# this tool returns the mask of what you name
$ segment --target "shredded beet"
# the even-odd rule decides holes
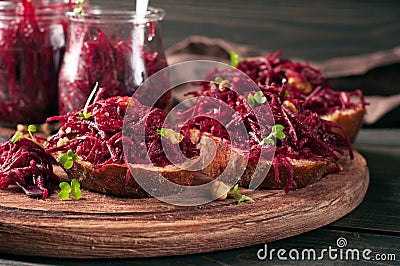
[[[204,83],[202,89],[194,95],[198,97],[205,96],[219,99],[233,108],[236,112],[231,123],[244,123],[247,131],[250,143],[250,148],[243,151],[249,155],[249,161],[257,162],[260,158],[261,149],[271,149],[271,146],[259,144],[271,132],[273,123],[283,125],[286,138],[282,139],[276,139],[276,148],[273,163],[275,167],[275,179],[280,182],[277,165],[281,164],[288,169],[288,176],[285,186],[285,192],[296,189],[293,167],[288,159],[296,159],[323,160],[329,158],[335,162],[340,158],[336,155],[344,152],[338,145],[343,145],[347,147],[351,157],[353,156],[351,147],[348,139],[338,132],[343,132],[342,128],[337,124],[321,119],[319,115],[306,107],[305,100],[300,97],[295,99],[289,99],[285,92],[287,86],[278,86],[274,83],[270,85],[258,85],[266,98],[272,114],[262,109],[267,105],[258,104],[250,107],[246,96],[252,92],[247,92],[242,87],[238,77],[232,77],[232,73],[214,71],[209,75],[209,80],[213,80],[216,76],[229,77],[233,80],[230,84],[230,88],[221,89],[214,83]],[[228,139],[227,129],[220,124],[214,123],[212,118],[208,118],[204,116],[192,117],[201,110],[211,109],[207,100],[202,100],[189,110],[182,112],[181,116],[192,121],[191,126],[198,128],[202,132],[211,133],[215,136]],[[220,112],[221,119],[227,115]]]
[[[124,164],[126,156],[138,164],[147,163],[147,155],[155,166],[163,167],[171,164],[164,151],[161,140],[161,136],[157,133],[157,129],[162,129],[166,116],[165,112],[159,109],[145,106],[139,103],[138,100],[126,96],[124,97],[116,96],[103,100],[97,100],[86,109],[91,114],[89,119],[83,119],[79,118],[79,113],[84,111],[72,112],[62,116],[51,117],[46,121],[61,121],[59,133],[49,138],[47,151],[50,153],[59,152],[66,152],[70,150],[79,155],[83,160],[92,163],[94,168],[100,168],[107,164]],[[181,149],[185,150],[189,157],[197,154],[194,145],[185,140],[180,143]],[[135,133],[144,128],[145,132],[145,142],[141,137],[137,137]],[[167,154],[173,158],[177,156],[173,153],[180,150],[176,147],[169,150],[172,154]],[[129,143],[130,150],[123,151],[123,141]],[[124,117],[128,127],[125,127],[125,137],[122,132]],[[130,103],[132,109],[126,116],[127,108]]]
[[[308,63],[304,64],[285,59],[280,57],[283,52],[279,51],[274,54],[270,54],[260,58],[241,61],[237,66],[237,68],[245,73],[258,84],[265,85],[271,85],[273,82],[279,86],[286,82],[288,82],[299,89],[306,88],[306,83],[308,82],[312,89],[320,86],[325,87],[328,85],[328,81],[323,77],[319,71],[311,67]]]
[[[42,123],[47,116],[57,114],[57,83],[60,64],[64,53],[64,44],[66,24],[64,12],[69,6],[64,4],[57,6],[33,6],[31,1],[23,0],[16,7],[17,1],[10,2],[10,6],[6,6],[1,10],[0,47],[0,121],[8,123]],[[44,11],[45,7],[52,12]],[[49,20],[50,15],[54,18]]]
[[[246,60],[242,61],[238,64],[237,68],[245,73],[260,86],[267,86],[284,87],[285,98],[289,100],[295,100],[300,99],[304,100],[304,107],[322,115],[333,113],[337,110],[352,109],[359,107],[365,107],[367,104],[361,91],[357,90],[353,92],[347,92],[335,91],[329,87],[329,82],[322,75],[319,70],[312,67],[307,63],[303,64],[286,59],[280,57],[283,52],[279,51],[277,53],[268,55],[254,60]]]
[[[125,40],[114,37],[116,40],[110,39],[105,32],[98,28],[91,29],[89,24],[88,26],[89,30],[82,26],[78,29],[72,28],[78,32],[70,35],[69,42],[64,61],[64,66],[61,70],[59,82],[59,113],[63,114],[83,108],[87,98],[97,82],[101,87],[108,88],[104,96],[106,98],[114,96],[131,96],[144,79],[154,74],[154,73],[167,66],[166,60],[163,54],[149,51],[148,47],[144,47],[141,52],[145,66],[145,73],[138,73],[136,63],[132,62],[133,52],[132,37]],[[157,107],[164,108],[168,105],[171,95],[167,92],[156,104]],[[77,49],[80,51],[78,59],[76,55]]]
[[[0,145],[0,189],[4,189],[11,185],[15,184],[21,187],[26,194],[33,197],[41,197],[44,201],[47,197],[50,184],[59,182],[59,178],[54,174],[52,165],[57,163],[53,157],[46,152],[42,146],[26,138],[21,137],[14,143],[10,140]]]

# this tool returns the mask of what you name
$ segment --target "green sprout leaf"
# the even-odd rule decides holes
[[[71,160],[67,160],[63,165],[65,169],[71,169],[73,165],[73,161]]]
[[[28,132],[32,140],[36,142],[36,138],[34,137],[33,133],[37,132],[37,129],[35,125],[29,125],[28,128]]]
[[[76,154],[72,154],[71,159],[72,157],[72,161],[74,161],[78,160],[78,155]]]
[[[275,137],[278,139],[284,139],[286,137],[285,133],[284,133],[280,131],[275,133]]]
[[[266,145],[271,144],[273,147],[275,145],[275,141],[272,139],[268,138],[264,138],[263,140],[263,144]]]
[[[59,186],[61,190],[66,192],[69,193],[71,192],[71,187],[69,183],[65,182],[61,182],[59,185]]]
[[[13,136],[11,140],[13,144],[14,144],[18,141],[21,136],[22,136],[20,132],[16,132]]]
[[[62,200],[67,200],[69,197],[69,193],[65,191],[60,191],[62,192],[58,193],[58,197]]]
[[[267,100],[262,91],[259,91],[254,94],[254,99],[257,103],[262,104],[266,103]]]
[[[251,198],[243,194],[238,193],[238,184],[236,184],[233,189],[232,192],[232,197],[236,200],[238,200],[238,205],[243,202],[246,201],[254,202],[255,201]]]
[[[32,132],[33,133],[37,131],[37,129],[35,125],[29,125],[28,128],[28,132]]]
[[[285,133],[283,132],[284,128],[285,127],[279,124],[277,124],[273,126],[270,134],[262,140],[260,144],[263,145],[269,145],[267,144],[275,145],[275,141],[271,138],[273,137],[276,139],[285,139],[286,137]]]
[[[215,83],[221,83],[223,80],[223,78],[218,76],[218,77],[215,78]]]
[[[238,205],[244,201],[246,200],[246,196],[245,195],[241,195],[240,199],[238,201]]]
[[[58,197],[62,200],[67,200],[69,198],[69,194],[71,191],[71,186],[66,182],[61,182],[59,185],[59,186],[61,190],[61,191],[58,195]]]
[[[211,80],[210,85],[217,84],[221,84],[223,82],[223,78],[219,76],[217,76],[214,81],[212,81]]]
[[[79,120],[88,119],[91,117],[91,113],[90,112],[86,113],[79,112],[78,114],[78,118]]]
[[[240,60],[239,54],[238,56],[234,51],[231,51],[230,54],[230,58],[231,66],[236,68]]]
[[[78,159],[78,155],[74,153],[73,152],[72,150],[68,150],[67,153],[66,153],[62,155],[58,158],[58,161],[63,164],[64,169],[71,169],[73,165],[73,162],[77,160]]]
[[[74,8],[73,12],[77,14],[82,14],[84,13],[83,6],[83,4],[88,0],[77,0],[74,2],[80,6],[75,8]]]
[[[75,179],[72,179],[70,184],[66,182],[61,182],[59,185],[61,191],[58,195],[58,196],[61,200],[65,200],[69,199],[70,192],[74,198],[78,200],[81,198],[80,182]]]
[[[254,106],[255,104],[255,100],[253,95],[251,94],[249,94],[248,97],[248,102],[250,106]]]
[[[166,138],[168,138],[168,132],[167,128],[160,128],[162,129],[158,129],[156,130],[157,134]]]
[[[286,136],[284,132],[283,133],[284,126],[283,126],[279,124],[276,125],[272,127],[272,132],[271,132],[274,137],[278,139],[284,139]]]
[[[81,198],[81,195],[80,184],[76,179],[72,179],[71,184],[71,193],[74,198],[79,199]]]
[[[183,139],[183,135],[181,134],[180,133],[168,128],[161,128],[160,130],[156,130],[157,134],[167,139],[173,144],[179,144]]]
[[[65,163],[68,159],[68,154],[65,154],[61,156],[58,158],[58,160],[60,163]]]
[[[256,103],[261,104],[267,103],[266,102],[267,100],[262,91],[259,91],[253,94],[250,93],[247,98],[250,106],[254,106]]]
[[[238,184],[236,184],[233,189],[233,196],[236,200],[237,197],[239,197],[238,190]]]

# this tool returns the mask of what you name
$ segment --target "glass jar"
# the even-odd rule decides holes
[[[45,4],[41,1],[26,1],[2,1],[0,5],[0,125],[14,125],[18,123],[43,123],[48,116],[57,114],[57,85],[59,69],[65,49],[65,42],[67,21],[64,13],[71,9],[70,5],[62,0],[48,0]]]
[[[59,81],[59,113],[63,114],[83,108],[88,97],[96,85],[104,89],[101,98],[106,98],[118,95],[130,97],[145,79],[159,70],[167,66],[161,35],[161,22],[164,17],[164,10],[156,8],[150,8],[144,17],[138,17],[134,11],[105,9],[91,7],[82,14],[68,13],[68,41],[63,63],[61,69]],[[156,103],[157,107],[165,108],[170,100],[170,94],[166,94]]]

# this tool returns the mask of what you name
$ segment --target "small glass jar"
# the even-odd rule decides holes
[[[59,69],[65,49],[65,42],[67,21],[64,14],[71,9],[70,5],[62,0],[50,0],[45,3],[41,1],[34,1],[35,6],[29,1],[2,1],[0,5],[0,125],[14,125],[18,123],[43,123],[48,116],[57,114],[57,85]]]
[[[100,98],[107,98],[113,96],[131,96],[144,80],[159,70],[167,66],[161,35],[161,22],[164,17],[164,10],[150,7],[145,16],[138,17],[134,11],[105,9],[91,7],[82,14],[68,13],[68,41],[59,79],[59,113],[64,114],[71,111],[75,111],[83,108],[88,97],[96,85],[105,89]],[[157,107],[164,108],[169,104],[171,94],[166,94],[156,103]]]

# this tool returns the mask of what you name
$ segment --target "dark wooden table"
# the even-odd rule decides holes
[[[336,241],[341,237],[347,240],[347,249],[356,249],[362,251],[367,248],[371,250],[370,261],[362,260],[352,260],[349,254],[349,260],[336,260],[335,263],[368,263],[380,265],[395,264],[395,261],[382,261],[372,260],[376,255],[385,256],[389,260],[389,256],[396,256],[397,263],[400,259],[400,165],[400,129],[363,129],[354,147],[366,158],[371,176],[369,188],[365,198],[361,205],[353,212],[333,223],[316,230],[300,235],[267,244],[269,249],[286,249],[288,253],[292,249],[302,250],[307,249],[315,249],[318,255],[321,250],[328,247],[337,248]],[[172,257],[144,259],[124,259],[94,260],[62,259],[25,257],[6,255],[1,255],[0,264],[20,265],[26,263],[37,265],[101,265],[105,264],[118,265],[139,265],[143,264],[160,265],[242,265],[251,263],[257,265],[272,261],[262,261],[257,258],[258,250],[264,248],[264,244],[238,249],[211,253]],[[275,254],[272,262],[279,264],[307,264],[307,261],[279,261]],[[326,254],[324,262],[334,262]]]
[[[203,35],[255,46],[261,49],[271,51],[282,49],[288,57],[294,56],[316,60],[323,60],[335,57],[355,55],[391,48],[400,44],[400,5],[398,1],[311,1],[263,1],[171,0],[153,0],[152,5],[165,8],[167,15],[163,28],[164,45],[168,47],[190,35]],[[371,249],[371,259],[378,254],[382,257],[386,256],[387,261],[369,260],[339,260],[331,261],[326,255],[324,262],[357,264],[366,263],[381,265],[397,264],[393,261],[388,261],[394,253],[398,263],[400,254],[400,129],[388,128],[363,128],[354,146],[367,160],[371,178],[369,188],[364,201],[354,212],[331,224],[307,233],[268,244],[268,249],[314,249],[319,251],[330,246],[335,249],[337,239],[341,237],[347,240],[347,248],[362,250]],[[272,261],[260,261],[257,257],[257,252],[265,246],[259,245],[239,249],[210,253],[166,258],[107,260],[70,260],[13,256],[0,254],[0,264],[15,265],[133,265],[149,264],[154,265],[229,265],[264,264]],[[273,264],[310,264],[309,261],[279,261],[275,253]],[[400,77],[390,82],[399,90]],[[106,2],[101,0],[91,2]]]

